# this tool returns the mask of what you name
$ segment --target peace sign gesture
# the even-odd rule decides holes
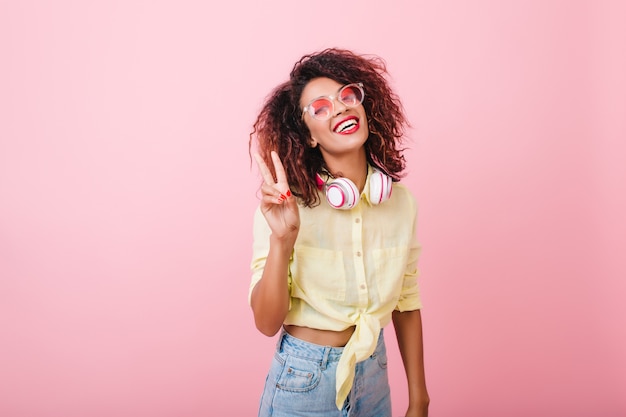
[[[274,180],[271,172],[259,154],[255,152],[254,156],[264,180],[261,189],[262,195],[261,210],[275,237],[293,244],[297,236],[300,225],[299,209],[296,202],[296,198],[291,194],[283,165],[277,153],[272,151],[271,156],[276,174],[276,180]]]

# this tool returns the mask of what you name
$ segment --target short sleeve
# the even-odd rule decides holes
[[[418,310],[422,308],[422,304],[420,295],[418,278],[419,274],[418,261],[421,250],[416,234],[417,215],[417,211],[414,199],[410,199],[414,202],[412,236],[408,250],[407,263],[403,280],[401,292],[396,308],[399,311],[407,311]]]
[[[253,224],[253,236],[252,259],[250,265],[252,275],[248,295],[248,301],[250,304],[252,292],[257,283],[261,280],[270,247],[270,240],[271,230],[258,206],[254,213]],[[288,282],[290,293],[291,291],[291,274],[288,273]]]

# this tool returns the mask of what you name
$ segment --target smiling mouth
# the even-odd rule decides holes
[[[359,126],[359,122],[358,118],[354,117],[350,117],[345,119],[337,124],[333,130],[336,133],[345,134],[352,133],[357,130]]]

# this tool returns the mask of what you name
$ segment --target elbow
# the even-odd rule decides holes
[[[256,328],[264,335],[270,337],[274,336],[280,330],[282,326],[288,311],[288,303],[284,306],[275,306],[272,308],[266,308],[263,303],[260,303],[253,297],[251,304]]]
[[[270,323],[260,320],[255,320],[255,324],[257,329],[258,330],[264,335],[270,337],[274,336],[280,329],[282,325],[282,323]]]
[[[270,314],[266,311],[257,311],[253,306],[253,312],[255,325],[258,331],[264,335],[270,337],[274,336],[281,328],[284,320],[285,315],[278,315]]]

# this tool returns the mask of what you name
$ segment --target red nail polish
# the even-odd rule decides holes
[[[291,190],[287,190],[286,192],[286,196],[289,197],[292,195],[290,191]]]

